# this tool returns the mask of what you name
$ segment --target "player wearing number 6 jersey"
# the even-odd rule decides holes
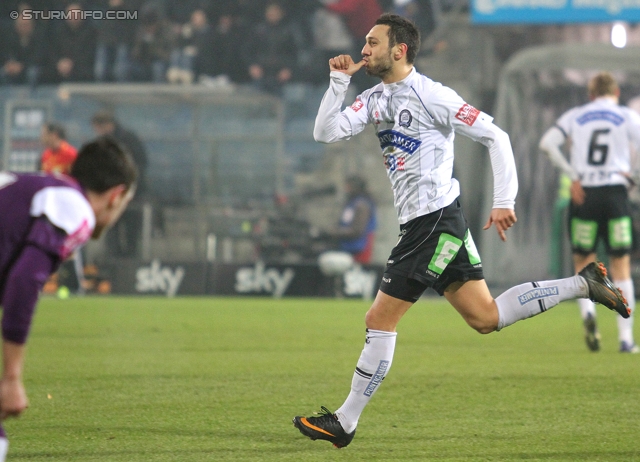
[[[493,208],[484,229],[494,224],[501,239],[506,240],[506,231],[517,221],[514,209],[517,185],[514,157],[507,134],[494,124],[491,117],[468,104],[455,92],[417,72],[413,66],[420,42],[418,30],[411,22],[397,15],[383,14],[367,36],[362,53],[363,59],[356,63],[346,54],[330,59],[330,86],[321,103],[315,123],[314,134],[317,141],[328,143],[349,139],[371,124],[375,128],[393,191],[400,225],[400,240],[391,253],[376,297],[366,316],[366,341],[354,373],[350,392],[342,406],[334,413],[323,407],[322,415],[312,417],[296,416],[292,422],[307,438],[328,440],[338,447],[347,446],[353,438],[360,415],[391,367],[396,339],[396,326],[404,314],[428,287],[432,287],[449,301],[471,327],[481,333],[497,331],[518,321],[542,313],[564,300],[589,297],[628,317],[624,299],[607,278],[604,268],[594,263],[575,276],[563,280],[530,282],[511,288],[494,300],[483,278],[481,261],[458,202],[459,184],[452,176],[454,137],[457,132],[488,147],[494,176]],[[351,76],[363,67],[370,74],[383,80],[380,84],[362,93],[351,106],[341,110]]]
[[[604,72],[592,77],[588,86],[588,92],[591,102],[565,112],[543,136],[539,147],[546,152],[553,163],[572,179],[569,226],[574,263],[576,272],[596,259],[596,248],[599,238],[603,239],[610,261],[612,279],[625,295],[632,311],[635,305],[634,289],[630,268],[630,251],[632,247],[632,225],[627,187],[631,182],[630,144],[640,148],[640,115],[628,108],[618,105],[620,91],[617,82],[610,73]],[[588,300],[579,300],[587,347],[594,352],[600,349],[600,336],[597,329],[595,305]],[[620,352],[639,353],[640,349],[634,344],[633,329],[633,318],[618,317]],[[570,139],[570,161],[565,160],[560,148]]]

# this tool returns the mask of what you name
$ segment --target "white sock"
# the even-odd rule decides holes
[[[395,347],[397,333],[367,329],[366,341],[353,376],[351,387],[351,391],[342,406],[335,413],[345,432],[350,433],[356,428],[359,417],[372,396],[388,372],[391,366]]]
[[[596,316],[596,312],[595,303],[590,300],[591,299],[585,298],[579,298],[577,300],[580,310],[582,319],[585,321],[590,313],[594,319]]]
[[[626,299],[629,307],[632,311],[630,317],[626,319],[619,315],[617,317],[619,336],[619,342],[625,342],[630,345],[634,344],[633,325],[633,316],[635,308],[635,298],[634,287],[632,279],[628,279],[626,280],[618,280],[612,281],[615,286],[619,288]]]
[[[580,276],[576,275],[568,278],[556,280],[525,283],[511,288],[496,298],[499,315],[498,331],[520,320],[529,318],[548,310],[562,301],[588,297],[588,287],[586,281]]]
[[[8,447],[9,443],[7,438],[1,437],[0,438],[0,462],[5,462],[7,451],[8,453]]]

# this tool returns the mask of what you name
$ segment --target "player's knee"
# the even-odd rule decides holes
[[[488,334],[493,332],[497,330],[498,325],[498,321],[488,317],[483,318],[478,318],[466,319],[467,324],[476,331],[481,334]]]
[[[394,331],[397,323],[395,320],[383,315],[375,310],[371,309],[365,314],[365,324],[368,329],[378,330],[385,331]]]

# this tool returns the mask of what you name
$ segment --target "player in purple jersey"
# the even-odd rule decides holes
[[[137,175],[137,169],[129,154],[111,138],[101,137],[83,146],[69,176],[60,175],[22,174],[0,171],[0,276],[0,304],[3,309],[1,326],[3,341],[3,370],[0,382],[0,420],[20,414],[29,405],[22,381],[25,347],[35,307],[40,291],[48,277],[57,270],[61,262],[90,238],[97,238],[118,219],[134,195]],[[8,444],[4,431],[0,426],[0,462],[4,462]]]

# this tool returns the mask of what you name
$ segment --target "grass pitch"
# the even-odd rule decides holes
[[[393,368],[362,416],[355,439],[349,447],[337,451],[328,442],[311,442],[291,425],[293,415],[310,413],[325,405],[334,411],[347,396],[353,371],[364,341],[363,318],[369,303],[353,300],[224,298],[86,298],[65,300],[45,299],[40,303],[29,342],[25,378],[31,406],[21,418],[4,423],[10,438],[10,461],[346,461],[640,461],[640,426],[639,355],[619,355],[614,315],[604,308],[598,311],[603,350],[596,354],[587,352],[576,304],[565,303],[546,314],[485,337],[473,332],[443,299],[420,300],[401,321]]]

